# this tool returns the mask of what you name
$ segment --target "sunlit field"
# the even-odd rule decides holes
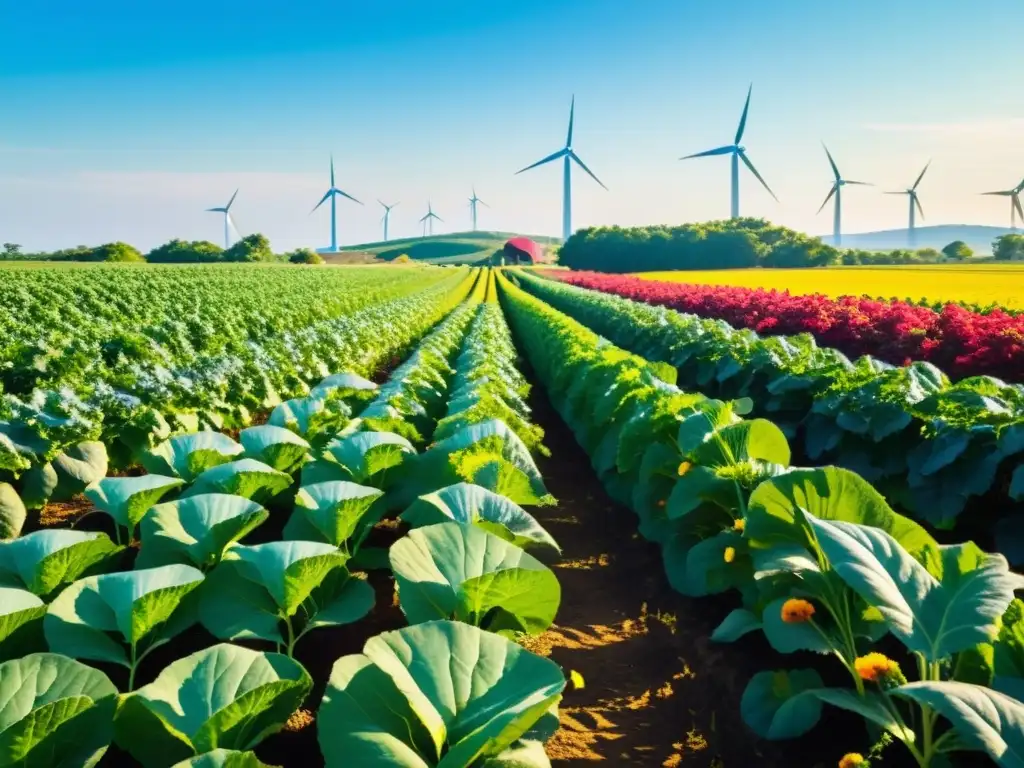
[[[1024,309],[1024,264],[988,264],[967,266],[953,265],[929,265],[862,267],[858,266],[809,269],[759,269],[692,271],[669,271],[641,273],[637,277],[653,280],[787,290],[794,294],[821,293],[833,297],[845,295],[867,295],[873,297],[936,301],[959,301],[982,305],[997,304],[1016,309]]]

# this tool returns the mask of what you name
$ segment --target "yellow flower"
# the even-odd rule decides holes
[[[786,601],[783,605],[781,611],[781,617],[785,623],[803,623],[809,620],[815,614],[815,608],[812,603],[802,599],[797,599],[793,598]]]
[[[838,768],[854,768],[867,765],[867,761],[860,753],[848,753],[841,758],[838,764]]]
[[[677,472],[679,476],[684,476],[692,467],[692,463],[688,461],[684,461],[679,464]]]
[[[733,529],[738,532],[742,533],[745,529],[745,519],[739,518],[734,521]]]
[[[723,558],[726,564],[731,563],[735,560],[736,551],[735,548],[730,546],[725,549],[723,554]]]
[[[890,659],[881,653],[873,652],[855,659],[855,668],[862,680],[873,682],[881,682],[888,678],[902,674],[898,663]]]

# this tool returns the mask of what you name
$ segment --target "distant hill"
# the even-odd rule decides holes
[[[438,264],[477,264],[490,258],[510,239],[520,235],[516,233],[477,231],[398,239],[342,247],[341,252],[355,252],[363,254],[371,254],[381,261],[391,261],[404,253],[414,260]],[[534,241],[548,248],[561,244],[561,238],[530,235]]]
[[[977,225],[938,225],[915,227],[915,248],[925,248],[929,247],[941,250],[946,245],[956,240],[962,240],[979,255],[990,255],[992,251],[992,242],[999,236],[1015,232],[1007,228]],[[841,247],[868,250],[890,250],[908,248],[908,229],[896,229],[875,232],[843,234]],[[823,236],[821,240],[828,244],[833,244],[833,236]]]

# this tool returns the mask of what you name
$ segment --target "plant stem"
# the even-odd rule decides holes
[[[130,665],[129,670],[128,691],[131,692],[134,688],[134,680],[138,661],[136,655],[136,646],[133,642],[130,649]]]
[[[290,618],[285,617],[285,621],[287,632],[287,636],[286,655],[291,658],[294,658],[293,653],[294,646],[297,641],[297,639],[294,634]]]

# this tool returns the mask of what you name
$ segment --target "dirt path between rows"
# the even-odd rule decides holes
[[[839,744],[850,742],[849,749],[863,743],[863,731],[829,736],[825,724],[797,742],[769,743],[756,738],[740,720],[740,698],[751,675],[778,661],[750,652],[750,644],[724,645],[711,643],[708,636],[730,607],[725,600],[685,598],[672,590],[664,575],[658,549],[635,534],[635,515],[607,497],[581,448],[539,389],[532,399],[535,421],[543,426],[552,456],[538,462],[548,487],[558,500],[558,506],[530,510],[563,547],[563,559],[554,566],[562,588],[562,600],[555,627],[527,646],[584,677],[583,689],[568,688],[561,707],[561,729],[547,746],[555,768],[579,768],[600,760],[616,766],[713,766],[717,768],[834,766],[844,751]]]

